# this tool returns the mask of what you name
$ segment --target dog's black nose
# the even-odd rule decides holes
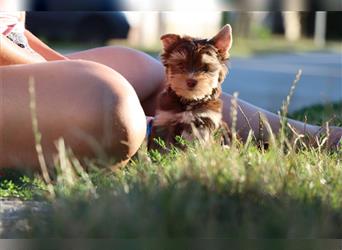
[[[192,88],[196,86],[197,82],[197,80],[193,79],[187,79],[186,82],[188,87]]]

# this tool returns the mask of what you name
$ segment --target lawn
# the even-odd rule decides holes
[[[65,160],[57,165],[60,174],[55,179],[51,190],[38,176],[10,171],[4,171],[1,178],[0,197],[18,197],[22,199],[47,201],[49,213],[36,214],[28,216],[29,230],[16,232],[16,237],[85,237],[94,238],[101,237],[128,238],[145,237],[149,238],[160,237],[240,238],[288,238],[342,238],[342,151],[328,152],[322,149],[296,149],[292,143],[285,143],[285,138],[276,138],[267,150],[261,150],[251,141],[243,145],[237,142],[228,149],[224,149],[219,146],[203,147],[190,144],[188,152],[173,151],[168,155],[148,154],[144,146],[125,168],[111,172],[105,171],[104,166],[109,164],[110,160],[97,160],[86,162],[90,169],[87,174],[79,167],[79,163],[60,141],[60,155]],[[326,106],[315,106],[293,113],[291,117],[302,119],[306,118],[309,123],[322,123],[322,117],[327,120],[335,114],[336,118],[330,122],[340,125],[342,120],[342,103]],[[311,242],[306,249],[313,249],[316,244]]]

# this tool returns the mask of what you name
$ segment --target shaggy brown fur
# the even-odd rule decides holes
[[[218,34],[211,39],[199,39],[186,36],[182,37],[174,34],[168,34],[161,37],[164,47],[164,51],[161,56],[166,72],[167,88],[161,93],[155,119],[153,123],[152,132],[148,141],[148,148],[164,151],[172,145],[183,148],[176,139],[177,135],[186,140],[198,140],[203,143],[210,143],[213,139],[213,135],[220,130],[223,135],[222,142],[226,144],[229,142],[229,133],[227,125],[223,122],[222,117],[221,85],[228,71],[226,64],[229,56],[229,51],[232,42],[231,27],[226,24]],[[162,149],[155,139],[159,137],[165,142],[166,148]]]

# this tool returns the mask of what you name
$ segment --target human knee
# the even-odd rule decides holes
[[[119,134],[119,139],[114,138],[114,144],[111,150],[115,152],[115,144],[118,143],[120,148],[119,153],[121,151],[124,158],[128,158],[134,155],[137,151],[141,145],[145,137],[146,133],[146,118],[143,110],[135,93],[129,93],[131,88],[127,88],[127,93],[118,96],[118,105],[115,107],[113,109],[117,116],[117,121],[112,128],[113,132]]]
[[[104,151],[119,161],[126,160],[135,153],[144,139],[146,128],[145,116],[135,92],[127,81],[119,74],[110,68],[100,64],[81,60],[64,61],[18,66],[14,71],[12,67],[0,68],[6,75],[4,87],[1,97],[5,97],[6,102],[1,105],[0,109],[4,109],[0,137],[6,135],[5,139],[0,147],[6,154],[0,155],[0,166],[17,166],[21,164],[36,166],[37,162],[31,125],[31,111],[29,107],[30,99],[27,88],[27,78],[32,75],[35,81],[36,105],[36,115],[38,119],[39,130],[42,135],[42,143],[47,160],[52,163],[56,152],[55,142],[60,138],[64,139],[67,144],[79,158],[96,156]]]
[[[145,136],[146,130],[146,121],[144,113],[136,93],[132,87],[124,77],[112,69],[102,64],[82,60],[72,61],[72,64],[81,71],[84,77],[92,79],[92,83],[97,85],[96,89],[102,92],[102,97],[99,101],[99,108],[102,117],[91,121],[99,123],[102,128],[102,136],[101,140],[107,152],[120,160],[124,160],[134,155],[140,146]]]

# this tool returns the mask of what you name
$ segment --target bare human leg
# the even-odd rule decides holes
[[[92,61],[100,63],[110,67],[121,74],[133,87],[137,94],[147,116],[153,116],[156,108],[156,100],[159,93],[164,87],[164,69],[158,60],[142,52],[133,49],[122,47],[109,46],[107,47],[102,47],[73,53],[66,56],[72,59],[80,59]]]
[[[56,151],[55,141],[62,137],[67,145],[71,147],[77,156],[86,156],[93,157],[103,153],[113,156],[120,162],[127,161],[139,148],[144,138],[146,129],[145,116],[135,92],[126,79],[110,68],[100,64],[88,61],[72,60],[37,64],[4,66],[0,68],[0,167],[23,167],[32,169],[37,167],[37,155],[35,151],[34,140],[29,104],[30,100],[28,89],[28,80],[31,75],[35,81],[37,114],[39,129],[42,135],[42,143],[47,162],[51,164],[53,155]]]

